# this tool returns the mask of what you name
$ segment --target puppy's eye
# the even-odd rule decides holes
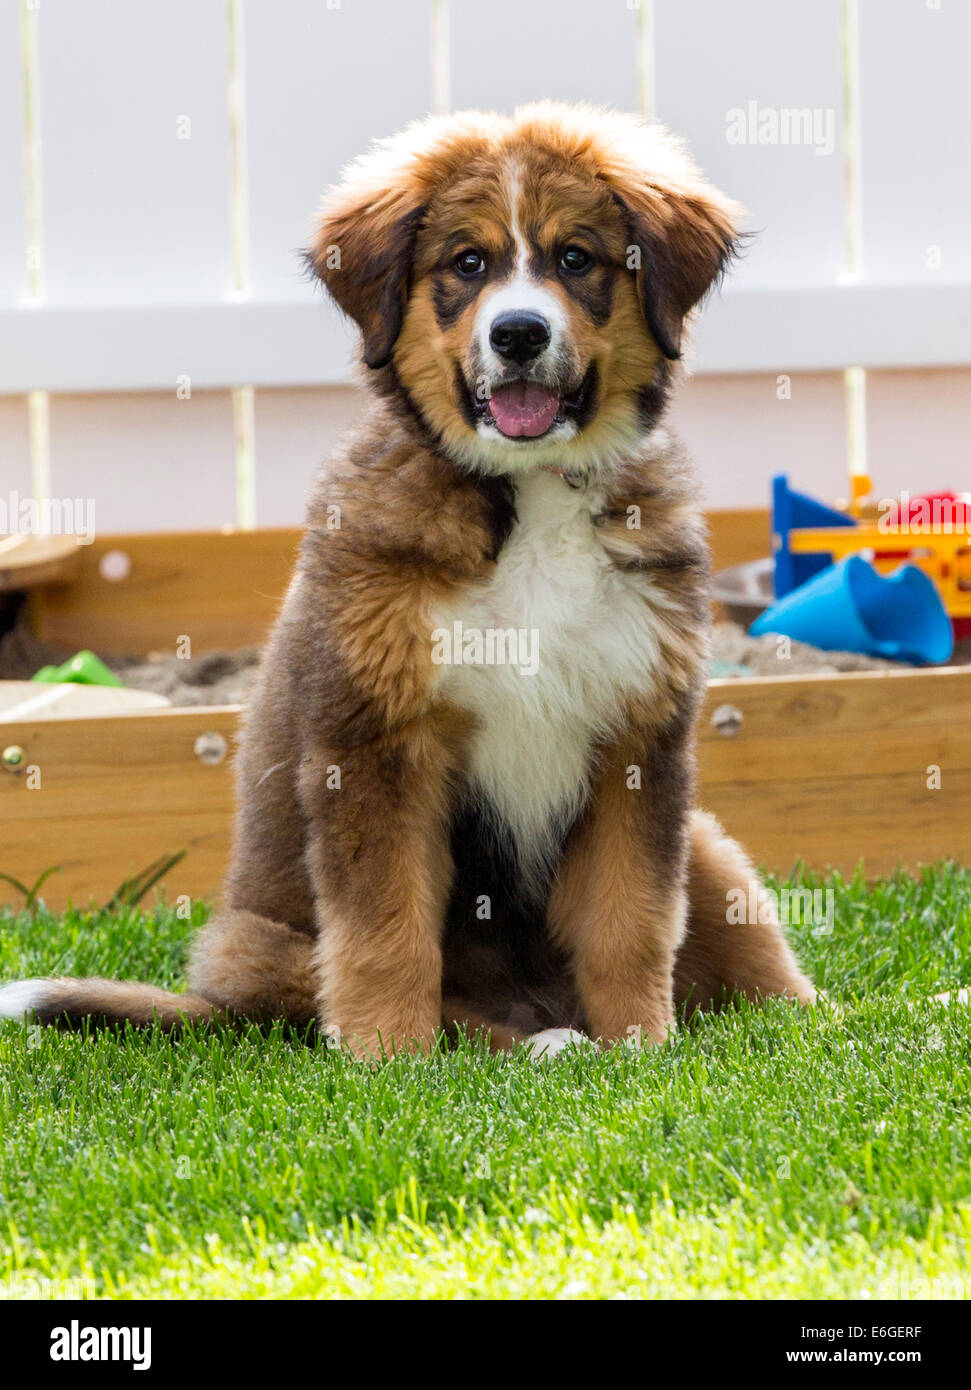
[[[563,269],[575,274],[582,273],[589,269],[593,262],[592,255],[580,246],[567,246],[561,254],[560,264]]]
[[[485,268],[485,259],[481,253],[473,249],[466,249],[458,254],[454,261],[454,265],[459,274],[467,278],[471,278],[484,272]]]

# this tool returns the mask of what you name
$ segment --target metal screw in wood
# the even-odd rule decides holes
[[[194,752],[201,761],[209,765],[217,765],[224,760],[228,751],[228,745],[224,736],[217,732],[209,731],[199,735],[194,744]]]
[[[725,704],[716,708],[711,717],[712,726],[722,735],[726,737],[732,737],[738,732],[743,720],[742,712],[735,706]]]
[[[26,755],[24,749],[18,745],[9,745],[3,749],[0,759],[5,769],[13,774],[22,772],[26,764]]]

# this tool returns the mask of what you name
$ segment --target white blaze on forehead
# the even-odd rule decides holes
[[[542,315],[549,322],[551,338],[547,351],[550,361],[554,360],[563,342],[567,326],[566,316],[557,297],[532,274],[530,268],[531,248],[521,226],[522,173],[517,165],[509,169],[507,184],[510,213],[510,231],[515,247],[514,269],[511,277],[483,296],[476,317],[474,332],[483,362],[498,373],[505,367],[504,360],[495,353],[490,344],[490,331],[497,317],[506,312],[533,312]]]
[[[510,230],[516,249],[516,277],[528,278],[529,246],[521,228],[520,215],[522,192],[522,172],[519,166],[513,166],[510,171],[508,182],[508,201],[510,209],[511,223]]]

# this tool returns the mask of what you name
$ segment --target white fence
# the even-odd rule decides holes
[[[296,522],[313,465],[356,408],[348,370],[351,334],[302,277],[299,259],[319,193],[358,149],[432,108],[513,105],[542,95],[651,110],[686,136],[709,176],[748,206],[758,238],[697,331],[695,370],[675,414],[701,462],[711,500],[723,506],[765,503],[767,474],[781,466],[821,495],[844,492],[850,400],[879,490],[966,485],[971,364],[971,0],[486,0],[0,0],[0,458],[4,488],[94,498],[100,531]],[[867,368],[865,398],[858,372],[848,393],[844,368]]]

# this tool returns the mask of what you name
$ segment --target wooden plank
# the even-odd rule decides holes
[[[177,637],[189,630],[195,652],[255,645],[265,639],[290,580],[301,533],[298,528],[268,528],[250,532],[212,533],[126,534],[99,536],[92,545],[82,548],[79,574],[74,584],[46,589],[32,597],[34,628],[43,639],[76,649],[87,645],[108,655],[171,649]],[[759,509],[710,514],[715,565],[720,568],[767,553],[768,512]],[[130,574],[118,581],[101,573],[105,554],[120,553],[130,564]]]
[[[0,8],[0,187],[3,191],[4,212],[0,222],[0,304],[16,304],[28,293],[26,250],[27,230],[25,197],[26,193],[24,68],[24,52],[22,44],[20,6],[8,3]]]
[[[916,771],[922,778],[930,764],[971,770],[971,744],[965,739],[970,722],[971,670],[956,668],[919,671],[904,668],[887,672],[764,678],[757,681],[713,681],[710,697],[737,707],[743,719],[736,735],[727,739],[708,721],[701,728],[701,742],[707,746],[708,774],[712,779],[752,781],[786,780],[816,772],[836,772],[840,763],[851,763],[854,775]],[[739,769],[739,749],[744,751],[747,766]]]
[[[191,398],[179,398],[174,381],[165,393],[50,397],[50,458],[52,496],[84,499],[90,504],[99,533],[209,528],[236,523],[236,473],[233,412],[230,393],[192,390]]]
[[[687,445],[699,471],[706,507],[717,508],[767,507],[770,496],[770,476],[786,471],[793,485],[825,500],[847,494],[846,406],[842,374],[791,372],[782,367],[771,374],[691,376],[676,389],[670,411],[671,424]]]
[[[232,288],[230,257],[227,9],[223,0],[95,0],[45,0],[38,12],[43,203],[46,289],[49,303],[99,305],[129,301],[164,302],[218,298]],[[186,368],[178,354],[169,364],[169,380]]]
[[[730,740],[703,723],[701,738],[718,746],[740,747],[755,739],[774,739],[782,743],[820,731],[864,734],[878,727],[882,735],[896,729],[915,730],[959,728],[965,718],[971,721],[971,668],[955,667],[921,670],[903,667],[886,671],[739,680],[712,681],[711,698],[723,697],[753,719],[744,718],[738,733]],[[860,746],[861,760],[867,750]]]
[[[487,12],[472,4],[453,5],[449,15],[452,107],[510,111],[518,104],[543,99],[585,101],[631,110],[637,109],[637,7],[618,4],[598,6],[595,21],[587,0],[490,0]]]
[[[165,879],[164,890],[170,902],[180,895],[211,897],[218,891],[228,855],[233,799],[231,756],[213,766],[202,761],[193,749],[197,738],[204,733],[219,733],[232,749],[240,713],[234,707],[82,719],[52,720],[3,725],[2,745],[17,744],[25,750],[28,768],[39,768],[40,787],[29,785],[37,779],[0,771],[0,869],[30,884],[51,865],[61,866],[44,887],[43,897],[53,909],[63,909],[69,900],[86,907],[91,898],[103,905],[123,881],[161,856],[187,850],[186,856]],[[0,902],[17,904],[17,896],[7,884],[1,884]]]
[[[844,267],[842,131],[841,0],[746,0],[746,4],[727,4],[722,0],[655,0],[655,63],[658,118],[685,137],[708,176],[747,208],[756,239],[732,274],[736,283],[832,284]],[[783,115],[788,111],[809,112],[812,129]],[[784,352],[775,358],[782,371],[788,358]]]
[[[702,723],[699,803],[718,814],[763,866],[787,873],[798,860],[851,873],[862,858],[871,877],[949,856],[966,861],[971,840],[971,671],[717,682],[710,690]],[[0,773],[0,870],[29,881],[55,862],[63,866],[44,891],[51,906],[106,900],[122,880],[163,853],[190,851],[166,883],[169,901],[179,894],[210,898],[217,895],[228,854],[233,795],[229,759],[213,767],[200,761],[193,748],[199,735],[215,731],[232,744],[240,712],[233,707],[4,726],[4,742],[19,743],[41,775],[41,788],[29,791],[25,778]],[[710,729],[711,711],[728,700],[744,712],[736,738],[728,739]],[[941,769],[941,789],[928,790],[919,765],[936,757]]]
[[[772,784],[755,793],[750,786],[721,784],[709,790],[702,775],[699,798],[746,847],[755,862],[774,872],[787,875],[800,860],[815,869],[833,869],[850,876],[862,861],[868,879],[892,873],[900,866],[909,870],[950,857],[967,864],[971,839],[971,775],[963,771],[951,774],[939,792],[922,791],[908,776],[890,773],[861,779],[835,775],[785,784]]]
[[[290,529],[251,532],[103,536],[82,550],[81,571],[75,584],[37,591],[32,597],[33,620],[38,636],[74,650],[88,646],[107,655],[143,654],[151,650],[173,650],[180,635],[190,636],[194,654],[214,649],[234,649],[262,642],[275,617],[293,571],[300,532]],[[121,579],[105,578],[103,560],[109,552],[128,561],[129,573]]]
[[[731,510],[715,510],[708,513],[709,535],[714,570],[718,570],[764,557],[771,552],[771,531],[769,513],[765,507]]]
[[[971,275],[971,180],[968,176],[967,132],[971,123],[971,87],[967,79],[968,56],[971,51],[971,6],[960,3],[928,3],[924,0],[860,0],[860,144],[863,248],[863,272],[868,279],[920,283],[967,281]]]
[[[760,861],[778,871],[788,871],[796,857],[850,871],[863,856],[870,874],[889,872],[898,861],[910,866],[943,856],[966,857],[971,831],[971,671],[955,670],[715,682],[710,690],[700,732],[701,802],[720,815]],[[68,646],[87,644],[118,650],[170,646],[186,627],[186,613],[205,615],[188,624],[195,650],[259,642],[272,620],[289,577],[299,532],[283,530],[224,536],[134,536],[100,540],[83,552],[83,573],[78,585],[35,596],[41,633]],[[752,536],[765,534],[766,514],[753,512],[713,514],[712,527],[718,565],[751,557]],[[127,552],[132,560],[131,580],[112,585],[99,574],[100,557],[108,547]],[[727,702],[743,714],[739,731],[731,740],[713,730],[710,714]],[[144,863],[160,851],[147,832],[138,842]],[[927,768],[941,767],[941,790],[927,789]],[[102,882],[121,877],[119,860],[107,859]],[[213,860],[212,877],[204,892],[214,892],[219,877]]]
[[[952,727],[932,722],[919,729],[888,727],[878,715],[878,722],[864,730],[824,727],[790,736],[755,736],[732,748],[708,738],[705,755],[706,777],[734,787],[784,784],[790,788],[840,775],[840,769],[852,768],[854,778],[880,777],[888,770],[902,779],[909,779],[924,795],[928,766],[946,768],[949,775],[971,771],[964,718]],[[771,716],[769,710],[751,709],[752,720],[762,727]],[[884,687],[882,703],[893,700],[892,690]],[[736,705],[731,690],[724,692],[724,703]],[[740,748],[747,756],[746,764],[739,766]],[[965,682],[963,699],[970,693]]]
[[[431,0],[343,0],[339,7],[313,0],[246,0],[244,23],[249,251],[249,287],[254,297],[317,303],[321,338],[335,332],[336,315],[330,319],[303,274],[299,250],[307,245],[320,194],[338,178],[340,169],[378,137],[390,135],[430,109]]]
[[[799,857],[813,865],[851,872],[862,858],[870,876],[891,872],[898,863],[909,867],[947,857],[966,860],[971,850],[971,670],[958,669],[716,682],[710,687],[700,729],[700,802],[719,815],[759,862],[785,873]],[[742,722],[734,737],[727,738],[712,726],[713,711],[726,703],[741,712]],[[940,788],[928,787],[929,768],[940,768]]]

